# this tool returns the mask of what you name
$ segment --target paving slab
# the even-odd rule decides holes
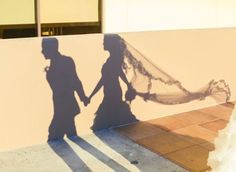
[[[217,120],[205,123],[200,125],[201,126],[212,131],[217,132],[220,130],[221,130],[226,127],[226,126],[228,123],[229,122],[223,119],[219,119]]]
[[[179,150],[194,145],[194,143],[187,141],[184,139],[173,133],[166,133],[168,132],[161,134],[148,137],[138,140],[137,143],[144,146],[149,149],[161,155],[162,155]]]
[[[155,127],[155,125],[153,125],[147,122],[140,122],[130,125],[128,125],[116,128],[115,130],[119,132],[122,135],[124,135],[130,139],[134,141],[151,136],[165,132],[165,130],[160,129],[162,128]]]
[[[228,120],[229,120],[232,113],[233,109],[222,105],[216,105],[218,106],[214,106],[198,110],[199,111],[209,115],[211,115],[221,119]]]
[[[195,125],[187,127],[180,129],[176,130],[173,132],[179,135],[179,136],[184,138],[185,139],[189,141],[197,144],[202,143],[207,141],[209,142],[213,142],[216,137],[217,137],[217,133],[207,129],[198,125]]]
[[[167,154],[165,156],[170,159],[186,167],[192,171],[195,172],[200,172],[210,168],[207,166],[207,162],[209,151],[201,146],[195,145],[185,149]]]
[[[93,171],[98,172],[108,172],[112,171],[121,172],[131,172],[135,171],[154,172],[186,172],[188,171],[170,161],[152,152],[124,137],[112,130],[105,130],[83,137],[75,137],[68,139],[61,140],[53,142],[49,142],[46,144],[16,150],[9,152],[0,152],[0,171],[9,172],[61,172],[73,171],[74,172],[89,172]]]

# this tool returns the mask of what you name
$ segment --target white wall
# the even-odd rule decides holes
[[[234,0],[218,0],[218,14],[217,23],[219,27],[229,27],[236,26],[236,1]]]
[[[112,0],[103,0],[103,22],[104,20],[103,32],[107,33],[114,32],[146,31],[155,30],[185,29],[190,28],[207,28],[228,27],[232,27],[236,26],[236,1],[234,0],[167,0]]]

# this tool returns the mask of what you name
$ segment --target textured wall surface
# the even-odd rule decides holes
[[[46,77],[45,67],[50,65],[50,61],[46,60],[42,52],[42,38],[0,40],[0,136],[1,140],[0,145],[0,151],[8,150],[46,142],[48,137],[49,126],[53,118],[54,110],[53,104],[55,101],[52,95],[53,91],[50,87]],[[119,34],[123,38],[164,71],[179,81],[189,90],[195,91],[213,79],[217,80],[224,79],[230,86],[232,95],[231,100],[236,100],[236,89],[235,73],[234,69],[236,53],[235,49],[236,41],[236,28],[230,29],[212,29],[152,32],[147,32]],[[90,95],[102,75],[101,70],[109,55],[108,51],[104,50],[103,41],[104,34],[92,34],[90,35],[66,36],[57,37],[60,54],[71,57],[75,65],[78,76],[83,86],[86,95]],[[137,120],[147,120],[204,107],[210,106],[217,103],[213,99],[208,98],[202,101],[194,101],[189,103],[178,105],[163,105],[156,103],[143,101],[141,98],[137,97],[130,106],[130,110]],[[94,125],[95,113],[98,111],[104,97],[103,89],[100,89],[97,94],[93,97],[89,105],[85,107],[77,95],[75,96],[78,102],[81,112],[75,117],[75,125],[78,135],[82,135],[91,132],[90,127]],[[124,124],[130,121],[125,121],[125,113],[115,118]],[[120,84],[124,93],[126,89],[124,82],[120,80]],[[108,118],[110,117],[114,119],[114,114],[106,114]],[[57,75],[59,81],[62,74]],[[62,126],[56,126],[59,130]]]

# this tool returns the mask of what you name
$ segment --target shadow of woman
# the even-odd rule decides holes
[[[104,50],[106,50],[110,53],[110,57],[107,60],[103,65],[101,70],[102,76],[95,88],[89,97],[89,100],[103,87],[104,96],[101,104],[96,112],[96,116],[93,122],[93,126],[90,128],[94,131],[106,128],[108,128],[138,121],[132,113],[129,106],[126,102],[122,100],[122,90],[120,85],[119,78],[121,78],[127,86],[128,90],[131,90],[132,88],[131,84],[128,81],[122,69],[122,65],[124,65],[124,58],[123,53],[125,46],[120,40],[120,36],[112,34],[108,35],[104,35]]]
[[[85,106],[87,105],[88,99],[85,95],[83,87],[81,82],[77,75],[76,71],[75,64],[71,57],[65,56],[60,54],[58,50],[58,40],[55,38],[44,38],[42,41],[42,53],[46,59],[50,59],[50,66],[45,68],[46,78],[52,90],[53,96],[53,103],[54,111],[53,118],[49,127],[48,141],[60,139],[63,139],[64,135],[68,137],[77,135],[74,119],[75,116],[80,113],[80,109],[75,97],[74,92],[76,92],[79,96],[81,101],[83,101]]]

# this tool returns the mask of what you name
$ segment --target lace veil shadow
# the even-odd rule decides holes
[[[122,67],[126,75],[131,79],[130,81],[133,89],[128,89],[125,96],[127,101],[132,101],[136,95],[142,97],[146,101],[151,101],[167,105],[170,105],[186,103],[195,100],[202,100],[207,97],[211,97],[218,102],[227,102],[230,98],[230,88],[223,79],[218,81],[212,80],[197,91],[192,92],[183,87],[181,83],[166,73],[152,62],[140,52],[136,49],[130,44],[118,35],[114,34],[109,35],[113,37],[114,41],[119,41],[120,47],[123,53],[124,61]]]

